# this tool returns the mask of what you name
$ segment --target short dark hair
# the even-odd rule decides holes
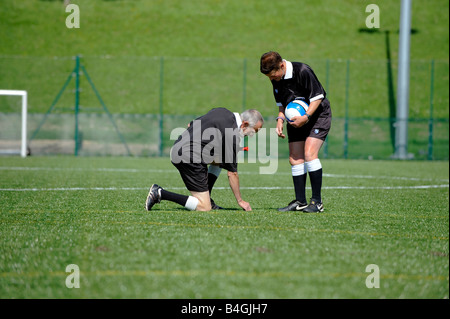
[[[278,70],[282,61],[282,59],[279,53],[274,51],[270,51],[270,52],[265,53],[261,56],[260,63],[260,69],[261,73],[266,74],[268,74],[274,70]]]

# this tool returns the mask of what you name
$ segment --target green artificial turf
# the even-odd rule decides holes
[[[167,158],[115,158],[31,157],[24,159],[2,157],[0,164],[0,298],[275,298],[449,298],[449,179],[448,162],[361,161],[323,160],[324,173],[323,192],[324,212],[320,214],[280,213],[276,209],[287,204],[294,197],[288,160],[279,160],[277,174],[259,175],[260,164],[240,163],[239,168],[243,199],[251,203],[253,212],[240,210],[228,186],[226,175],[223,171],[212,193],[214,199],[224,210],[205,212],[189,211],[176,204],[165,202],[155,205],[151,212],[145,211],[144,206],[149,186],[155,182],[171,191],[188,194],[176,170]],[[66,288],[66,266],[76,264],[80,270],[80,288]],[[380,268],[379,288],[367,288],[366,281],[371,272],[366,272],[366,267],[373,264]]]

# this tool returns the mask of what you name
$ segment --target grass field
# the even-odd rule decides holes
[[[238,209],[224,173],[218,181],[212,197],[226,210],[194,213],[167,201],[146,212],[143,205],[150,185],[155,183],[177,192],[188,193],[168,158],[34,156],[24,159],[0,156],[0,298],[275,298],[449,298],[449,162],[324,160],[324,214],[280,213],[275,209],[286,204],[294,197],[288,160],[280,160],[277,175],[259,175],[258,164],[240,164],[242,194],[255,210],[249,213]],[[80,6],[80,29],[67,29],[63,0],[2,0],[0,7],[0,89],[28,90],[29,120],[47,112],[66,81],[72,79],[51,114],[67,129],[60,139],[71,139],[75,96],[74,56],[80,54],[85,71],[80,73],[80,109],[83,114],[104,112],[87,79],[88,73],[111,114],[123,115],[128,142],[157,140],[155,136],[139,135],[138,120],[147,133],[161,124],[147,121],[160,113],[182,117],[164,116],[164,132],[173,130],[172,123],[201,114],[220,105],[236,111],[246,108],[258,108],[266,118],[277,115],[270,83],[259,71],[260,54],[274,49],[287,59],[311,64],[329,96],[336,121],[329,142],[329,158],[343,157],[344,117],[350,117],[348,149],[350,158],[389,158],[392,151],[390,118],[395,118],[400,1],[376,0],[380,10],[380,29],[372,30],[365,25],[367,0],[266,1],[214,0],[114,0],[70,0]],[[434,158],[448,159],[449,75],[449,1],[438,0],[414,0],[412,10],[410,89],[410,149],[418,160],[427,158],[429,135],[428,118],[439,119],[433,128]],[[81,288],[66,288],[67,265],[79,265]],[[366,288],[367,266],[375,263],[380,269],[380,288]],[[18,101],[5,96],[0,99],[0,115],[19,112]],[[0,134],[3,139],[16,125],[5,116]],[[112,136],[99,119],[83,132],[106,130],[105,136]],[[44,138],[58,132],[51,124]]]
[[[325,175],[323,194],[325,210],[322,214],[280,213],[275,209],[288,203],[293,196],[289,164],[280,160],[277,175],[258,175],[258,164],[239,164],[243,198],[251,203],[253,212],[245,212],[238,209],[224,173],[218,180],[212,198],[226,210],[206,212],[192,212],[169,202],[158,203],[150,213],[143,208],[149,185],[155,182],[168,189],[186,194],[180,177],[167,158],[112,158],[32,157],[25,159],[2,157],[0,163],[0,298],[318,298],[449,298],[449,162],[406,162],[322,160]],[[65,284],[68,274],[65,267],[74,263],[80,268],[80,288],[67,288]],[[370,264],[378,265],[380,272],[380,288],[366,288],[366,279],[371,273],[365,270]]]
[[[62,1],[22,0],[3,0],[0,9],[0,87],[4,89],[20,89],[29,91],[29,112],[45,114],[75,66],[74,56],[80,54],[84,65],[109,109],[112,113],[157,114],[161,107],[164,114],[203,114],[214,106],[258,108],[266,116],[276,115],[270,82],[259,71],[259,58],[265,51],[276,50],[287,60],[304,62],[311,65],[325,88],[332,104],[334,116],[344,117],[346,113],[346,69],[349,60],[349,88],[348,105],[350,117],[392,117],[395,113],[395,106],[399,32],[400,1],[376,0],[380,10],[380,29],[368,29],[365,23],[367,17],[366,6],[374,2],[369,0],[272,1],[250,0],[200,0],[184,1],[178,0],[132,1],[70,0],[80,8],[80,29],[68,29],[65,24],[67,15]],[[430,79],[431,59],[435,60],[433,117],[449,118],[449,2],[442,0],[412,1],[412,18],[410,88],[410,117],[429,119],[430,115]],[[83,111],[100,105],[82,74],[80,82],[82,90],[80,103]],[[57,105],[61,112],[73,112],[74,94],[74,79]],[[0,99],[0,112],[15,112],[14,108]],[[161,67],[160,57],[164,57],[164,66]]]
[[[367,0],[324,0],[308,1],[286,0],[275,1],[255,0],[240,1],[196,0],[189,1],[173,0],[117,0],[113,1],[91,0],[70,0],[80,7],[80,29],[68,29],[65,24],[67,16],[62,0],[3,0],[0,9],[0,34],[2,41],[0,54],[27,56],[72,56],[76,54],[142,57],[147,56],[257,58],[269,49],[276,48],[286,56],[300,56],[304,59],[318,58],[323,59],[386,59],[386,50],[384,32],[390,31],[392,39],[392,59],[397,60],[400,2],[387,0],[376,0],[380,10],[380,29],[368,30],[366,24],[366,6],[374,2]],[[412,18],[411,59],[448,59],[449,41],[449,2],[442,0],[420,0],[412,2]]]

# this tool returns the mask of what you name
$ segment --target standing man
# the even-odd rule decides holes
[[[295,199],[285,207],[278,209],[280,211],[301,211],[309,213],[322,212],[324,208],[321,197],[322,179],[322,166],[318,156],[319,151],[331,127],[331,108],[324,89],[313,71],[308,65],[298,62],[292,62],[282,59],[279,53],[271,51],[262,55],[260,61],[260,71],[270,79],[273,86],[273,93],[279,110],[276,130],[279,137],[284,138],[283,129],[285,118],[284,112],[287,105],[295,99],[304,99],[309,105],[306,115],[292,118],[293,122],[287,124],[287,130],[289,146],[289,160],[291,165],[295,194]],[[306,179],[309,172],[312,191],[312,197],[308,205],[305,192]]]
[[[191,122],[188,128],[178,138],[171,150],[171,162],[178,169],[184,183],[192,196],[188,196],[170,192],[155,184],[151,186],[145,206],[148,211],[157,203],[165,199],[179,204],[190,210],[209,211],[212,207],[210,196],[210,190],[215,181],[209,181],[212,175],[220,175],[220,168],[228,171],[229,184],[239,206],[247,211],[251,211],[251,205],[242,199],[241,195],[237,170],[237,156],[240,149],[240,138],[246,136],[252,136],[262,128],[264,121],[260,113],[256,110],[246,110],[241,114],[232,112],[224,108],[214,108],[204,115]]]

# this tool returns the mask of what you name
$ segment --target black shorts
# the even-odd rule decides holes
[[[307,137],[312,137],[320,139],[324,141],[329,133],[331,126],[332,115],[331,114],[331,110],[328,103],[326,109],[321,106],[322,110],[317,110],[318,115],[314,114],[311,118],[309,122],[303,126],[299,128],[294,127],[288,123],[287,128],[288,142],[290,143],[294,142],[305,141]]]
[[[196,163],[185,163],[181,162],[177,164],[172,163],[178,170],[180,174],[185,185],[189,191],[200,192],[204,192],[209,190],[208,185],[208,169],[206,164]]]

